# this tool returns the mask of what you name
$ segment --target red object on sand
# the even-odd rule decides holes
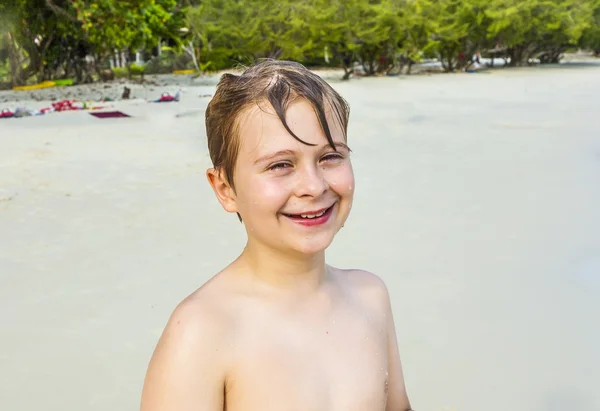
[[[159,99],[154,101],[154,102],[158,103],[169,102],[178,102],[180,98],[180,92],[178,91],[174,96],[168,93],[163,93]]]
[[[175,101],[175,98],[172,96],[168,94],[162,94],[159,100],[161,102],[170,102]]]
[[[5,109],[0,112],[0,118],[10,118],[14,117],[15,114],[11,111],[7,109]]]
[[[52,104],[52,105],[56,112],[67,111],[80,110],[80,108],[73,105],[77,102],[74,100],[63,100]]]

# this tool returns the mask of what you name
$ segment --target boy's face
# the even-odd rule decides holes
[[[312,254],[326,249],[348,217],[352,203],[355,180],[342,128],[331,116],[328,121],[337,152],[329,145],[312,107],[306,100],[300,99],[289,105],[286,115],[287,122],[291,130],[302,140],[316,146],[308,146],[294,139],[287,131],[270,106],[266,109],[253,108],[244,114],[240,123],[240,144],[234,177],[235,189],[232,201],[236,211],[240,213],[251,241],[284,251]]]

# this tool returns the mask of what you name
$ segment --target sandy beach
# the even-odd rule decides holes
[[[331,265],[369,269],[385,279],[391,294],[408,393],[417,411],[596,411],[600,409],[600,332],[597,326],[600,306],[600,65],[575,65],[567,67],[494,70],[488,73],[354,79],[348,82],[331,81],[352,106],[349,136],[357,184],[353,214],[327,254]],[[10,411],[136,411],[147,363],[164,325],[174,306],[238,255],[246,236],[236,217],[223,212],[203,175],[209,163],[203,114],[215,84],[166,84],[135,94],[133,100],[110,103],[133,117],[99,120],[83,110],[0,122],[0,409]],[[1,106],[23,104],[40,107],[49,102],[0,93]],[[184,94],[180,103],[151,104],[144,101],[181,88]]]

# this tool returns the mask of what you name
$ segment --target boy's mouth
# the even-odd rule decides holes
[[[284,216],[297,223],[302,225],[309,226],[319,225],[327,222],[332,213],[335,204],[325,209],[317,210],[299,214],[291,214],[283,213]]]

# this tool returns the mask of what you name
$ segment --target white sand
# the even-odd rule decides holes
[[[354,151],[357,192],[352,216],[329,253],[331,264],[371,269],[386,280],[392,296],[409,394],[416,410],[449,411],[597,411],[600,407],[600,332],[598,326],[600,302],[600,68],[498,70],[490,74],[364,79],[334,84],[352,104],[350,143]],[[236,256],[244,244],[244,233],[236,218],[222,211],[203,176],[209,164],[202,114],[209,99],[194,96],[214,91],[209,87],[187,92],[181,104],[118,103],[119,108],[135,116],[129,119],[98,120],[83,112],[53,114],[45,117],[0,121],[0,409],[30,411],[136,411],[147,362],[172,307]],[[175,114],[197,110],[197,114],[179,118]]]

